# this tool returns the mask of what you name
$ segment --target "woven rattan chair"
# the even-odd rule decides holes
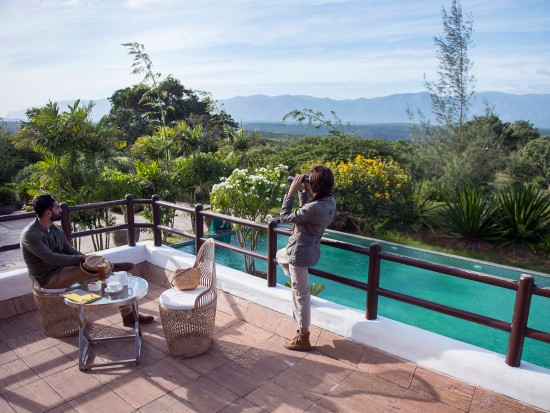
[[[197,254],[194,266],[200,268],[200,280],[199,285],[196,289],[185,291],[172,288],[163,292],[159,298],[159,308],[162,325],[167,343],[169,354],[175,357],[189,358],[197,356],[208,351],[212,343],[216,311],[217,301],[215,262],[215,245],[213,239],[209,239],[204,242]]]
[[[41,317],[44,329],[46,335],[52,337],[65,337],[78,334],[80,325],[79,320],[79,313],[78,309],[72,308],[66,305],[60,291],[42,289],[36,280],[30,276],[33,294],[37,310]]]

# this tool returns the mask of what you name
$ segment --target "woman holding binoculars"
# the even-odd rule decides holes
[[[333,173],[329,168],[322,165],[317,165],[306,175],[299,175],[293,178],[288,193],[284,198],[281,210],[281,221],[294,224],[287,246],[277,252],[277,261],[287,276],[291,277],[291,286],[293,317],[299,328],[295,337],[291,340],[285,342],[284,347],[290,350],[303,351],[311,350],[309,329],[311,318],[309,277],[308,267],[314,266],[318,263],[320,256],[320,240],[326,228],[334,220],[336,209],[336,202],[331,193],[334,185]],[[299,191],[299,208],[293,212],[294,197]],[[313,198],[309,199],[310,191]]]

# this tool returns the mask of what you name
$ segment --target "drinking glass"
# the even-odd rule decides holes
[[[97,268],[98,274],[98,278],[101,282],[105,282],[106,278],[106,276],[105,267],[101,266],[98,266]]]

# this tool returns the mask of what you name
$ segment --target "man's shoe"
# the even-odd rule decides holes
[[[296,351],[311,351],[312,347],[309,340],[310,333],[302,334],[297,330],[297,334],[292,340],[288,341],[283,344],[286,349]]]
[[[126,326],[134,326],[135,322],[135,318],[133,313],[128,314],[128,315],[123,317],[123,325]],[[148,324],[153,322],[154,320],[154,316],[148,316],[140,314],[139,315],[139,321],[140,325],[143,324]]]
[[[134,269],[135,265],[133,263],[129,262],[123,262],[119,263],[113,263],[113,267],[112,270],[113,272],[118,271],[129,271],[133,269]]]

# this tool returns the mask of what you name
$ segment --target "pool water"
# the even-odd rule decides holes
[[[381,264],[380,287],[509,322],[511,321],[515,298],[515,291],[475,282],[383,260]],[[505,332],[383,297],[379,297],[379,315],[503,354],[507,349],[509,334]],[[550,287],[550,275],[529,272],[466,259],[455,256],[410,248],[402,245],[381,242],[382,250],[438,263],[516,280],[523,273],[533,274],[537,285]],[[320,261],[317,268],[367,283],[367,276],[369,257],[362,255],[322,245]],[[366,292],[311,275],[310,282],[323,284],[327,287],[320,293],[319,297],[353,308],[366,311]],[[528,327],[544,331],[550,331],[550,299],[533,295],[528,323]],[[521,359],[550,369],[550,344],[526,338]],[[216,247],[216,261],[233,269],[244,270],[244,261],[242,255]],[[374,240],[337,232],[329,231],[323,235],[328,238],[365,246],[369,246]],[[220,241],[238,245],[234,234],[225,234],[217,237]],[[195,255],[194,243],[187,243],[175,248]],[[288,279],[278,266],[277,273],[277,283],[284,284]],[[285,247],[288,237],[278,235],[277,248]],[[262,260],[256,260],[256,269],[266,270],[268,264]],[[268,244],[265,239],[258,248],[259,252],[266,253]]]

